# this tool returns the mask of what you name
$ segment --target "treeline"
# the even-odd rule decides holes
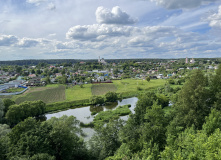
[[[40,63],[53,64],[53,65],[57,64],[68,63],[78,63],[82,61],[87,62],[96,62],[99,60],[97,59],[30,59],[26,60],[20,60],[4,61],[0,61],[0,64],[3,65],[37,65]],[[144,58],[140,59],[105,59],[106,62],[111,63],[118,63],[133,62],[150,62],[154,63],[161,62],[168,62],[169,59],[151,59]],[[219,58],[196,58],[196,60],[203,61],[207,62],[205,61],[209,60],[213,61],[217,63],[221,62],[221,59]],[[182,60],[184,63],[185,61],[185,59],[183,58],[179,59],[175,59],[179,61]]]

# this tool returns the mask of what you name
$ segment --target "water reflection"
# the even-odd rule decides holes
[[[91,107],[90,105],[90,112],[97,112],[97,113],[104,110],[103,106],[96,106],[92,105]]]

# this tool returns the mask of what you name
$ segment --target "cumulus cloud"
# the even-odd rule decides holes
[[[0,46],[9,46],[13,45],[18,42],[18,38],[16,36],[10,35],[0,35]]]
[[[48,0],[26,0],[27,3],[29,3],[37,5],[37,6],[41,3],[46,1]]]
[[[137,22],[137,21],[138,20],[133,18],[124,11],[121,10],[119,6],[116,6],[111,9],[113,10],[110,10],[101,6],[102,7],[98,7],[95,14],[96,15],[96,19],[98,23],[103,24],[122,24],[120,25],[127,24],[133,24]]]
[[[151,0],[149,1],[156,2],[156,4],[164,7],[168,9],[185,9],[183,8],[187,9],[194,8],[206,3],[209,3],[214,2],[219,0]]]
[[[23,38],[19,40],[18,45],[18,46],[27,48],[32,47],[34,47],[39,44],[39,41],[34,39],[27,38]]]
[[[74,39],[84,41],[88,40],[91,41],[100,41],[106,38],[107,37],[112,37],[127,36],[131,35],[131,33],[137,29],[136,27],[126,26],[107,25],[105,24],[94,24],[92,25],[84,25],[82,26],[78,25],[71,28],[69,30],[66,34],[66,37],[69,39]]]
[[[60,42],[56,44],[56,49],[60,50],[73,49],[79,48],[79,45],[75,44],[77,43],[71,42],[62,42],[64,43]]]
[[[221,29],[221,6],[220,4],[218,11],[218,13],[215,13],[209,16],[207,19],[209,21],[209,25],[212,27]]]

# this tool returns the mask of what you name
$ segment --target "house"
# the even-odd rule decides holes
[[[188,70],[192,70],[192,67],[187,67]]]
[[[9,81],[9,82],[4,84],[4,85],[9,87],[10,88],[16,88],[21,85],[26,81],[22,80],[15,80],[13,81]]]
[[[54,74],[57,76],[55,77],[58,77],[63,76],[61,75],[63,74],[59,73]]]
[[[93,70],[92,72],[96,73],[100,72],[98,70]]]
[[[42,85],[41,80],[41,78],[39,77],[35,77],[31,79],[25,83],[25,86],[38,86]]]
[[[87,63],[82,61],[78,64],[85,64]]]
[[[209,64],[208,69],[214,69],[214,68],[211,64],[210,66]]]
[[[104,81],[105,77],[104,79],[104,76],[101,76],[97,78],[98,83],[100,81]]]
[[[32,78],[36,77],[36,75],[35,74],[31,74],[27,77]]]
[[[163,78],[163,74],[159,74],[157,77],[158,79],[162,79]]]
[[[50,68],[54,68],[56,67],[52,65],[48,68],[52,69]]]
[[[174,75],[170,74],[167,74],[167,77],[172,77]]]

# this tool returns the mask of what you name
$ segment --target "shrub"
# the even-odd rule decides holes
[[[117,93],[115,92],[109,92],[105,94],[105,101],[108,102],[116,102],[118,98]]]
[[[101,105],[104,104],[104,98],[100,96],[94,96],[90,98],[90,103],[94,105],[99,105],[97,104]]]

